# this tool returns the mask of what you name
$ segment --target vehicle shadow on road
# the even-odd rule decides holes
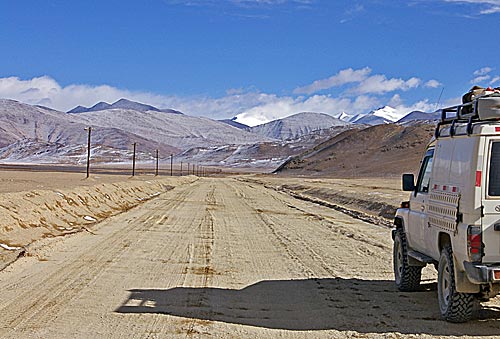
[[[115,311],[119,313],[149,313],[166,314],[197,319],[247,325],[273,329],[300,330],[322,330],[355,331],[363,333],[374,333],[397,332],[408,334],[455,335],[500,335],[500,309],[494,308],[483,309],[478,314],[478,319],[466,324],[452,324],[441,320],[437,304],[435,283],[423,283],[421,292],[401,293],[395,287],[393,281],[332,278],[332,279],[279,280],[261,281],[239,290],[208,287],[204,288],[193,288],[181,287],[164,290],[158,289],[138,289],[130,290],[129,298]]]

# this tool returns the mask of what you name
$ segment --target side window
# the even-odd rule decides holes
[[[488,196],[500,196],[500,142],[493,142],[491,147],[490,162],[489,175],[489,179]]]
[[[434,152],[433,150],[429,150],[426,154],[422,162],[422,165],[419,174],[417,184],[417,192],[426,193],[429,191],[430,179],[431,175],[433,158]]]

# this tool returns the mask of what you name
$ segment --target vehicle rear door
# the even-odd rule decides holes
[[[500,139],[496,138],[487,138],[485,145],[486,162],[485,160],[482,173],[486,173],[486,178],[483,179],[482,185],[485,189],[483,191],[483,209],[482,228],[483,234],[482,239],[484,246],[484,252],[483,263],[496,263],[500,262]]]

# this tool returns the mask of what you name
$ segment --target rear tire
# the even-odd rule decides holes
[[[447,321],[457,323],[469,321],[472,317],[475,299],[473,294],[456,292],[456,288],[453,255],[452,249],[449,244],[442,249],[439,262],[438,271],[438,299],[441,315]]]
[[[406,236],[402,230],[397,230],[394,241],[393,250],[393,265],[396,285],[400,291],[409,292],[418,290],[420,287],[422,267],[409,265],[408,254],[408,248]]]

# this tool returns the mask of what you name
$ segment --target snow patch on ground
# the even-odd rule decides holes
[[[13,251],[22,249],[22,247],[20,247],[10,246],[6,244],[0,243],[0,247],[6,250]]]

